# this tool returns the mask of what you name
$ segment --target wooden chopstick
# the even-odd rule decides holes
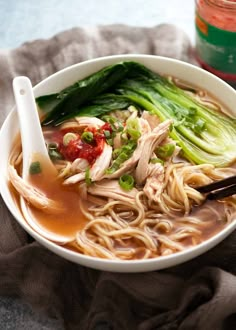
[[[236,194],[236,175],[225,179],[203,186],[196,188],[200,193],[209,193],[206,197],[207,199],[212,200],[220,199],[231,196],[235,194]]]

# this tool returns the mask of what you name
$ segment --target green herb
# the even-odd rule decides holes
[[[106,139],[107,144],[111,146],[113,146],[114,142],[112,138],[108,139]]]
[[[85,182],[87,186],[90,186],[92,182],[90,175],[90,169],[88,166],[85,171]]]
[[[92,132],[86,131],[87,132],[83,132],[81,136],[81,138],[84,142],[89,143],[91,143],[93,140],[94,139],[93,134]]]
[[[42,172],[41,165],[39,161],[34,161],[36,162],[32,162],[30,165],[29,170],[29,174],[32,175],[38,174]]]
[[[136,118],[127,119],[126,124],[125,132],[134,140],[138,140],[141,135],[141,130],[138,119]]]
[[[77,135],[73,133],[70,132],[66,133],[63,137],[63,145],[66,146],[68,145],[70,141],[75,140],[77,137]]]
[[[175,149],[175,145],[173,144],[164,144],[166,145],[159,146],[155,151],[155,152],[157,156],[158,157],[163,160],[164,160],[170,157],[173,153]]]
[[[113,131],[116,132],[121,132],[123,130],[123,126],[121,122],[116,118],[112,116],[108,115],[105,115],[101,117],[102,120],[110,124]]]
[[[109,130],[105,130],[103,131],[105,138],[110,138],[111,136],[111,132]]]
[[[103,133],[106,139],[107,144],[111,145],[112,147],[113,145],[113,139],[115,135],[115,134],[113,131],[112,133],[108,130],[104,130]]]
[[[154,158],[150,159],[150,163],[154,164],[159,163],[163,165],[164,165],[164,161],[162,159],[155,157],[157,158]]]
[[[119,179],[119,184],[121,188],[127,191],[132,190],[134,186],[134,180],[133,176],[132,176],[128,174],[126,174],[122,175]]]
[[[48,147],[48,152],[49,156],[52,161],[59,160],[61,160],[63,158],[61,154],[59,153],[57,144],[55,143],[49,143],[47,149]]]
[[[133,153],[137,146],[136,142],[131,140],[127,142],[127,144],[118,149],[115,149],[113,152],[113,156],[114,154],[116,158],[113,161],[111,165],[106,171],[107,174],[111,174],[118,170],[123,163],[131,157]]]
[[[116,148],[118,149],[114,149],[112,153],[112,158],[115,159],[118,157],[121,152],[121,148]]]

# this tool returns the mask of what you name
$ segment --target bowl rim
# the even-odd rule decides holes
[[[0,177],[0,189],[1,195],[9,211],[24,230],[30,234],[34,239],[53,252],[60,256],[82,265],[101,270],[111,270],[115,272],[133,272],[156,270],[164,269],[181,264],[202,254],[212,248],[229,235],[236,228],[236,219],[234,220],[217,233],[211,237],[195,246],[187,248],[181,251],[169,255],[146,259],[134,259],[130,260],[112,259],[106,259],[82,254],[59,245],[41,236],[31,228],[23,217],[20,218],[17,212],[17,205],[13,210],[10,200],[6,197],[7,185],[7,178],[1,172]],[[176,59],[153,55],[137,54],[124,54],[122,55],[111,55],[92,59],[71,65],[54,73],[41,81],[33,87],[34,93],[44,85],[50,83],[52,78],[56,78],[71,70],[72,71],[83,66],[88,66],[92,63],[105,63],[110,60],[114,61],[123,60],[138,60],[143,59],[147,60],[151,59],[163,61],[167,63],[176,63],[181,66],[192,70],[201,71],[206,77],[210,77],[229,90],[233,91],[236,95],[236,91],[231,86],[212,74],[194,65]],[[7,116],[0,130],[0,141],[3,139],[4,133],[16,114],[15,106]],[[137,266],[134,270],[130,269],[126,270],[126,268],[130,268],[130,266]],[[119,265],[121,269],[116,268],[112,268]],[[142,265],[145,268],[142,270]],[[88,261],[90,265],[87,264]]]

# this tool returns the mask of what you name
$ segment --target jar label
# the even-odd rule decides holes
[[[231,74],[236,74],[236,32],[232,32],[220,29],[208,23],[196,12],[196,17],[195,21],[196,27],[196,49],[198,57],[204,62],[213,68],[219,71]]]

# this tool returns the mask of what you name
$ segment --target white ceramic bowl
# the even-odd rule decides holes
[[[32,230],[23,218],[21,213],[15,204],[10,193],[8,186],[7,168],[9,156],[14,139],[19,130],[17,114],[14,108],[2,126],[0,133],[1,156],[0,169],[0,188],[2,196],[8,208],[20,225],[36,240],[44,246],[56,254],[73,262],[86,266],[102,270],[118,272],[142,272],[156,270],[165,268],[179,264],[189,260],[205,252],[216,245],[230,234],[235,229],[236,223],[236,219],[229,225],[213,237],[194,247],[172,255],[146,260],[119,261],[115,260],[108,260],[87,256],[74,252],[50,242]],[[200,88],[206,90],[212,95],[216,97],[220,103],[224,105],[236,117],[236,91],[217,77],[199,68],[183,62],[167,58],[144,55],[120,55],[95,59],[74,65],[56,73],[44,80],[34,87],[34,91],[35,97],[46,94],[57,92],[78,80],[97,71],[105,66],[124,60],[135,60],[147,66],[152,70],[162,74],[169,74]]]

